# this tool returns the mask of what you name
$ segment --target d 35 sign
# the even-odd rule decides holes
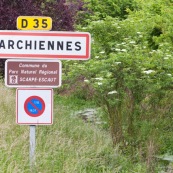
[[[52,26],[52,19],[49,17],[33,16],[19,16],[17,19],[17,29],[22,30],[51,30]]]

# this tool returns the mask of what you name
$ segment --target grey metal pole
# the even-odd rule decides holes
[[[36,130],[36,126],[34,125],[30,125],[30,154],[29,152],[30,156],[30,169],[33,170],[34,170],[35,164],[35,154],[36,140],[36,134],[35,136],[36,132],[35,134]]]

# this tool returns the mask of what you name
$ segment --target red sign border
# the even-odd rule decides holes
[[[77,60],[88,60],[90,57],[90,43],[91,37],[90,39],[90,34],[86,32],[87,33],[81,32],[63,32],[47,31],[43,32],[23,31],[14,31],[10,30],[12,31],[0,31],[0,37],[1,35],[16,36],[48,36],[46,37],[53,36],[61,36],[68,37],[66,36],[75,37],[86,37],[86,55],[58,55],[40,54],[12,54],[4,53],[6,54],[0,53],[0,58],[12,58],[33,59],[44,59],[42,58],[48,59],[52,58],[53,59],[60,59]]]
[[[16,123],[20,125],[52,125],[53,123],[53,89],[47,88],[37,88],[39,89],[35,88],[19,88],[21,89],[17,88],[16,91]],[[18,91],[21,90],[51,90],[51,116],[50,114],[51,118],[51,122],[49,123],[28,123],[30,122],[26,123],[19,123],[18,120]]]
[[[33,95],[33,96],[28,97],[25,101],[24,105],[24,109],[27,114],[32,117],[37,117],[42,115],[45,109],[45,103],[43,99],[41,97]],[[36,114],[32,115],[31,114],[28,110],[27,105],[27,103],[31,100],[33,99],[40,99],[40,103],[41,102],[43,107],[41,111],[40,109],[40,112]]]

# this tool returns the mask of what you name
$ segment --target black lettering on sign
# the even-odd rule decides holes
[[[58,40],[57,43],[57,50],[59,50],[59,47],[62,51],[63,49],[63,41],[59,42]]]
[[[14,41],[12,40],[8,40],[8,49],[12,49],[10,48],[14,49]]]
[[[66,49],[70,51],[72,50],[72,46],[71,48],[72,45],[72,42],[71,41],[67,41],[66,45]]]
[[[21,28],[26,28],[28,25],[28,21],[26,19],[22,19],[21,26]]]
[[[0,49],[2,48],[6,49],[5,48],[4,40],[1,40],[0,43]]]
[[[31,41],[26,41],[25,44],[25,49],[28,49],[29,46],[29,49],[32,49],[32,41],[30,40]],[[28,44],[28,42],[29,42],[29,43]]]
[[[47,19],[43,19],[42,22],[42,28],[47,28],[48,24],[46,23],[47,21]]]
[[[34,48],[36,51],[37,45],[37,41],[35,39],[34,44]]]
[[[22,47],[24,46],[20,46],[19,43],[23,43],[23,41],[22,40],[18,40],[17,44],[17,48],[20,49],[24,48]]]
[[[82,43],[78,42],[75,42],[75,46],[76,46],[75,50],[78,51],[82,50],[81,49],[81,45],[80,44]]]
[[[32,20],[35,22],[35,25],[32,27],[37,28],[39,27],[39,20],[37,19]]]
[[[52,41],[53,42],[49,41],[48,42],[48,50],[51,50],[49,49],[54,50],[54,42]]]
[[[39,41],[39,49],[41,50],[45,50],[44,45],[45,41]]]

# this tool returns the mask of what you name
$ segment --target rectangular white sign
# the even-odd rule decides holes
[[[24,58],[28,59],[29,58],[33,59],[36,58],[49,58],[68,59],[72,59],[76,60],[80,59],[82,60],[86,60],[90,58],[90,45],[91,43],[90,34],[86,32],[62,32],[50,31],[46,32],[46,31],[42,32],[34,31],[0,31],[0,57],[5,58]]]
[[[17,124],[26,125],[51,125],[53,122],[53,89],[39,89],[33,88],[25,89],[27,88],[23,88],[21,89],[17,89],[16,92],[16,120]]]

